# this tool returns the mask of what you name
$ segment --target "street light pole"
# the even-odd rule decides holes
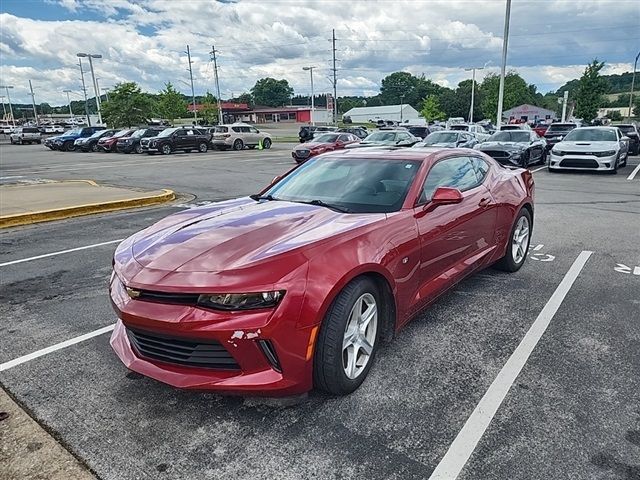
[[[314,93],[313,72],[314,66],[308,66],[303,68],[304,71],[308,71],[310,72],[311,94],[311,124],[315,126],[315,114]]]
[[[403,100],[405,96],[403,93],[400,97],[401,100],[400,105],[400,123],[404,122],[403,121]]]
[[[106,96],[107,103],[109,100],[109,90],[111,90],[107,87],[102,87],[101,90],[105,92]]]
[[[197,112],[195,98],[194,86],[193,79],[192,68],[192,64],[189,45],[187,45],[187,50],[186,52],[188,56],[189,70],[190,76],[190,80],[192,95],[193,108],[194,118],[195,124],[197,124]]]
[[[90,66],[90,69],[92,77],[95,95],[99,123],[102,124],[101,109],[100,95],[98,86],[93,66],[92,59],[95,58],[102,58],[102,55],[98,54],[78,53],[77,56],[81,58],[88,57]]]
[[[68,102],[70,117],[73,118],[75,118],[74,117],[71,105],[70,94],[73,91],[71,90],[67,89],[62,91],[67,94]]]
[[[5,88],[7,95],[12,123],[13,127],[15,127],[15,120],[14,116],[10,97],[9,90],[14,88],[14,86],[8,85],[3,85],[5,86],[0,86],[0,88]]]
[[[6,112],[6,108],[4,102],[4,100],[5,96],[0,96],[1,102],[2,100],[3,114],[3,120],[5,119],[7,114]]]
[[[87,92],[84,77],[84,73],[82,65],[81,58],[79,58],[79,65],[81,74],[82,84],[82,89],[84,96],[84,105],[87,122],[88,126],[91,126],[91,122],[90,115],[88,107]]]
[[[499,92],[497,113],[496,130],[500,130],[502,116],[505,75],[508,43],[509,27],[510,18],[511,0],[506,0],[506,4],[505,19],[503,41],[502,59]]]
[[[215,46],[213,44],[211,53],[214,64],[214,68],[216,89],[217,94],[218,106],[218,116],[219,114],[218,124],[221,125],[223,124],[223,115],[221,94],[219,84],[219,80],[217,62]]]
[[[636,54],[634,65],[630,95],[629,108],[628,114],[628,118],[629,122],[631,118],[631,113],[633,105],[633,97],[634,89],[635,77],[638,60],[640,57],[640,53],[639,51],[637,56]],[[640,112],[636,112],[636,114],[640,116]]]
[[[31,80],[29,80],[30,94],[32,98],[32,104],[36,125],[39,126],[39,123],[37,111],[35,101],[35,96],[34,94]]]

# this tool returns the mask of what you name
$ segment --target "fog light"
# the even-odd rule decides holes
[[[604,164],[606,168],[610,168],[610,163],[607,162],[605,163]]]

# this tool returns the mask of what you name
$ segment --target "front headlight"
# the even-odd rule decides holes
[[[285,291],[282,290],[278,291],[261,292],[253,293],[231,294],[203,294],[198,297],[197,304],[202,307],[223,310],[244,310],[268,308],[275,307],[284,296]]]
[[[559,156],[564,156],[565,154],[565,152],[561,150],[554,148],[551,150],[552,154]]]
[[[615,150],[611,150],[609,151],[597,152],[593,153],[598,157],[607,157],[612,156],[616,154],[616,152]]]

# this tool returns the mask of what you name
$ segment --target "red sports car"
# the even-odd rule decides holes
[[[389,339],[419,311],[465,277],[494,263],[512,273],[525,263],[533,222],[534,180],[529,170],[504,167],[478,150],[427,148],[396,150],[355,149],[329,153],[297,166],[258,194],[183,211],[166,218],[120,243],[115,253],[109,294],[119,319],[110,342],[127,368],[176,387],[273,396],[298,394],[316,388],[335,394],[350,394],[365,380],[381,341]]]
[[[348,144],[358,143],[362,140],[355,135],[348,133],[324,133],[309,141],[295,147],[292,152],[292,156],[297,163],[301,163],[311,158],[320,154],[335,150],[344,149]]]

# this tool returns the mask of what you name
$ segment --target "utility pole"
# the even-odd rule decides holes
[[[35,101],[35,96],[34,94],[31,80],[29,80],[30,94],[32,99],[32,103],[34,115],[37,127],[38,125],[39,127],[39,123],[37,111]]]
[[[496,130],[500,130],[502,118],[503,101],[505,76],[508,44],[509,26],[510,18],[511,0],[506,0],[506,4],[505,19],[503,41],[502,59],[498,103],[497,113]]]
[[[636,71],[638,60],[640,57],[640,51],[637,56],[636,54],[634,65],[630,95],[628,115],[627,118],[629,122],[631,118],[631,114],[633,106],[633,99],[634,87]],[[640,116],[640,112],[636,112],[636,116]]]
[[[192,68],[192,64],[189,45],[187,45],[187,50],[188,60],[189,66],[190,80],[192,95],[192,101],[194,117],[194,120],[197,126],[197,112],[195,98],[194,86],[193,79]]]
[[[9,90],[14,88],[14,86],[10,85],[2,85],[4,86],[0,86],[0,88],[5,88],[7,95],[12,123],[13,127],[15,127],[15,120],[13,112],[12,105],[10,97]]]
[[[401,100],[400,105],[400,123],[404,122],[403,121],[403,100],[405,96],[403,93],[400,97]]]
[[[337,91],[337,80],[336,57],[336,44],[335,29],[332,29],[332,42],[333,64],[333,98],[334,96],[333,103],[333,112],[334,124],[337,125],[338,121]]]
[[[4,100],[5,96],[0,96],[1,101],[2,99],[3,115],[3,120],[6,119],[6,114],[7,116],[6,110],[5,103],[4,105]]]
[[[88,107],[87,92],[84,77],[84,73],[82,65],[81,58],[79,58],[79,65],[81,74],[82,84],[82,90],[84,95],[84,99],[85,113],[87,118],[87,122],[88,126],[91,126],[91,121]]]
[[[73,91],[71,90],[67,89],[62,91],[67,94],[68,102],[70,117],[73,118],[74,118],[74,116],[71,105],[70,94]]]
[[[561,121],[563,124],[566,120],[566,114],[568,99],[568,90],[564,90],[563,101]]]
[[[214,64],[214,68],[215,80],[218,103],[218,113],[219,115],[218,124],[221,125],[223,124],[223,115],[221,99],[221,94],[219,84],[219,78],[218,73],[216,53],[215,47],[213,44],[211,53]]]

